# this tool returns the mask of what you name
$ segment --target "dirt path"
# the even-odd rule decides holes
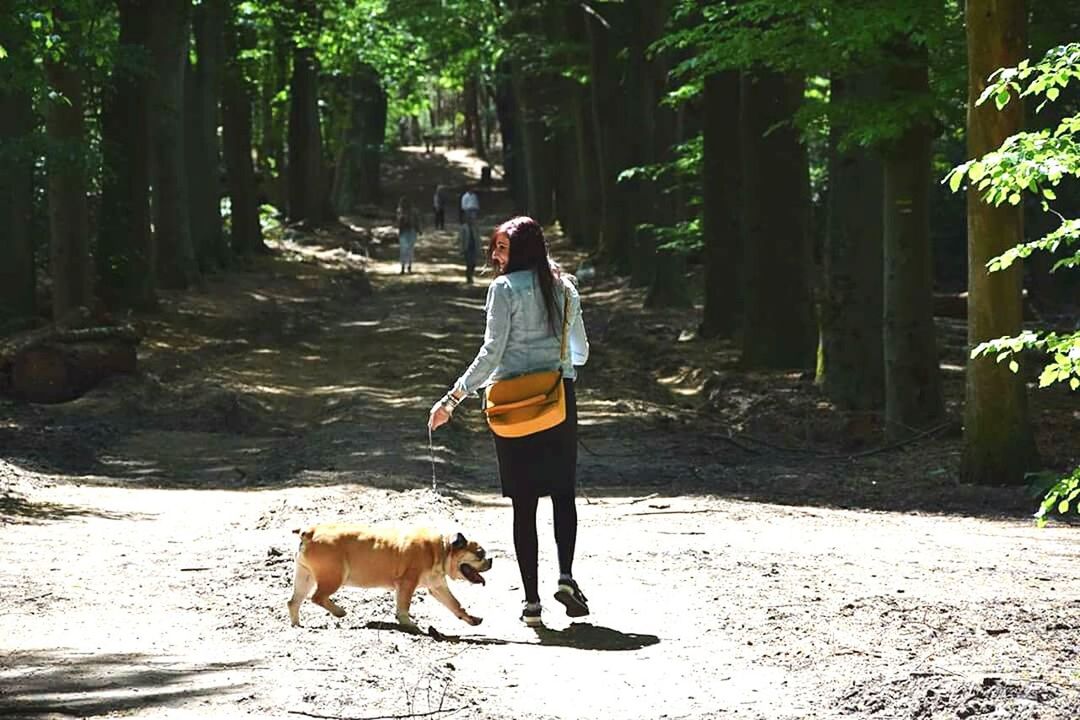
[[[546,602],[547,630],[531,631],[517,621],[521,593],[510,540],[510,511],[497,492],[492,452],[474,401],[435,437],[436,493],[424,424],[427,409],[466,364],[480,341],[484,286],[465,286],[450,232],[422,237],[414,275],[398,276],[393,244],[378,246],[363,281],[355,271],[363,261],[340,234],[289,238],[279,256],[209,284],[202,294],[169,298],[161,315],[148,319],[140,377],[115,381],[76,402],[56,407],[0,406],[0,583],[5,588],[0,613],[0,716],[573,718],[1080,718],[1080,538],[1075,527],[1036,529],[1022,516],[1031,501],[1011,491],[953,486],[956,442],[948,437],[874,455],[784,450],[795,439],[813,441],[822,424],[809,406],[785,400],[807,382],[797,377],[741,378],[730,371],[730,348],[687,341],[679,316],[640,310],[640,294],[608,278],[584,286],[585,312],[595,352],[579,383],[582,423],[580,534],[575,570],[595,609],[586,622],[571,623]],[[428,522],[478,538],[496,558],[486,588],[455,587],[456,594],[484,625],[465,627],[422,592],[413,616],[446,637],[413,636],[395,629],[389,592],[344,589],[337,599],[350,613],[339,622],[309,603],[302,610],[305,628],[290,628],[286,611],[297,525],[338,517],[374,522]],[[465,166],[407,154],[390,184],[417,175],[454,184]],[[541,506],[541,582],[545,598],[554,590],[555,562],[548,507]],[[481,198],[493,215],[506,201],[494,191]],[[353,225],[375,226],[386,219],[356,217]],[[571,269],[579,259],[557,242]]]

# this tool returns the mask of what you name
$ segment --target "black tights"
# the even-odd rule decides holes
[[[513,541],[527,602],[539,602],[538,585],[538,544],[536,524],[538,497],[513,497]],[[577,515],[574,495],[552,496],[554,535],[556,542],[560,573],[566,575],[571,574],[577,529]]]

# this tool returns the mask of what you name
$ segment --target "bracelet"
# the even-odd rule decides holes
[[[452,395],[452,390],[446,393],[440,402],[448,412],[452,414],[452,413],[464,398],[456,398]]]

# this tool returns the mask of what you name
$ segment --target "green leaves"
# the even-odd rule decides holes
[[[1062,335],[1052,332],[1043,334],[1033,331],[1024,331],[1020,335],[1003,337],[983,342],[976,346],[971,352],[971,359],[994,356],[997,363],[1008,360],[1010,371],[1017,372],[1019,368],[1012,366],[1016,363],[1015,356],[1025,351],[1032,351],[1043,354],[1050,359],[1044,367],[1039,378],[1039,387],[1045,387],[1057,383],[1068,383],[1073,390],[1080,386],[1080,332]]]
[[[1045,495],[1035,516],[1037,524],[1041,527],[1045,526],[1049,514],[1055,511],[1060,514],[1065,515],[1071,509],[1080,514],[1080,473],[1080,466],[1069,474],[1060,478],[1050,487],[1045,491]]]
[[[1052,188],[1068,177],[1080,178],[1080,143],[1072,129],[1080,126],[1080,116],[1069,119],[1065,130],[1061,125],[1053,131],[1023,132],[1009,137],[999,149],[958,166],[949,173],[944,180],[954,192],[959,190],[965,176],[976,189],[982,191],[984,202],[999,206],[1006,202],[1016,206],[1022,198],[1022,193],[1029,192],[1041,197],[1043,201],[1056,199],[1056,194]]]
[[[992,96],[999,111],[1007,104],[1013,95],[1020,97],[1045,97],[1044,101],[1037,107],[1040,112],[1047,102],[1055,102],[1060,95],[1060,89],[1064,87],[1072,80],[1080,79],[1080,43],[1071,43],[1049,50],[1042,60],[1033,66],[1026,59],[1014,68],[1003,68],[996,71],[989,77],[987,86],[981,94],[977,104],[982,105]]]
[[[1008,88],[1001,88],[995,95],[995,105],[1000,112],[1009,102],[1011,95]]]

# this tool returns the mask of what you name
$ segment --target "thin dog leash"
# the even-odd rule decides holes
[[[429,425],[428,429],[429,449],[429,454],[432,472],[432,483],[431,487],[433,493],[438,494],[436,479],[436,471],[434,451],[433,447],[432,430]]]

